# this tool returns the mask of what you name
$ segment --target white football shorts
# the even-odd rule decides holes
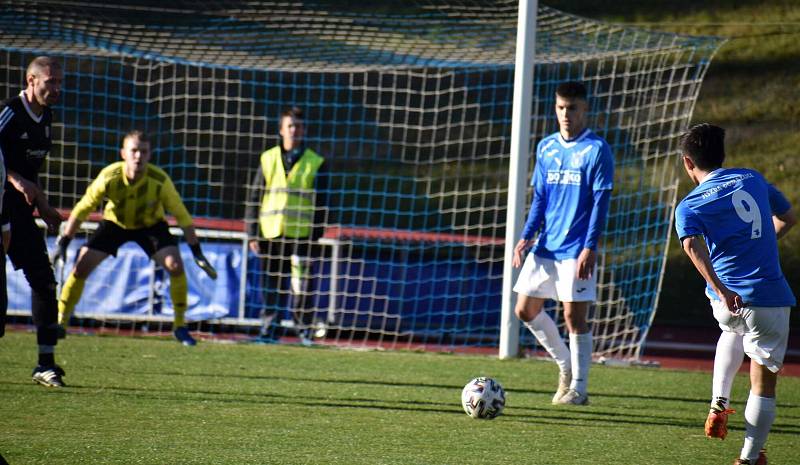
[[[592,302],[596,300],[596,268],[589,279],[583,280],[577,278],[577,259],[554,260],[537,256],[532,253],[528,253],[513,290],[518,293],[532,297],[557,300],[563,302],[583,302],[588,301]]]
[[[789,331],[790,307],[758,307],[752,306],[742,309],[738,315],[734,315],[728,310],[723,301],[717,300],[710,300],[714,316],[722,330],[736,333],[743,336],[743,344],[745,353],[753,360],[773,372],[779,371],[782,366],[787,347]]]

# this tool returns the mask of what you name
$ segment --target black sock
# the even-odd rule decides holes
[[[39,353],[38,358],[38,364],[41,366],[51,366],[55,365],[54,357],[54,353]]]

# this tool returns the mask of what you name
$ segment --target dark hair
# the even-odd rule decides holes
[[[150,143],[150,140],[148,136],[144,131],[138,129],[134,129],[129,131],[123,136],[122,141],[122,146],[126,140],[130,138],[135,138],[142,142]]]
[[[701,123],[693,126],[680,136],[679,146],[682,154],[688,156],[697,167],[703,170],[715,169],[721,167],[725,158],[724,142],[725,132],[724,128],[707,123]]]
[[[62,68],[60,62],[54,58],[49,56],[38,56],[31,61],[28,66],[26,70],[26,76],[33,75],[38,77],[41,72],[46,68],[53,70],[61,71]]]
[[[291,117],[295,119],[303,120],[303,110],[296,106],[292,106],[283,110],[281,113],[281,121],[285,117]]]
[[[564,82],[559,85],[556,90],[556,95],[566,99],[571,99],[578,98],[583,100],[587,100],[587,95],[588,95],[586,87],[582,83],[575,81],[567,81],[569,82]]]

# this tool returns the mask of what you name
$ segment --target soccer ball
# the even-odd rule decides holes
[[[491,378],[485,377],[478,377],[466,384],[462,391],[461,399],[463,408],[467,415],[476,419],[492,419],[501,414],[505,405],[505,391],[499,382]]]

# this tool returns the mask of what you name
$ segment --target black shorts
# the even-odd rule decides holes
[[[7,255],[10,259],[15,269],[22,269],[37,270],[51,268],[45,237],[45,231],[37,225],[33,213],[34,208],[24,202],[24,197],[16,191],[7,190],[4,197],[3,215],[10,220],[11,241]]]
[[[152,226],[135,229],[125,229],[113,222],[104,219],[87,243],[86,247],[115,256],[119,247],[130,240],[136,242],[149,257],[165,247],[178,246],[178,241],[169,231],[168,225],[164,220]]]

